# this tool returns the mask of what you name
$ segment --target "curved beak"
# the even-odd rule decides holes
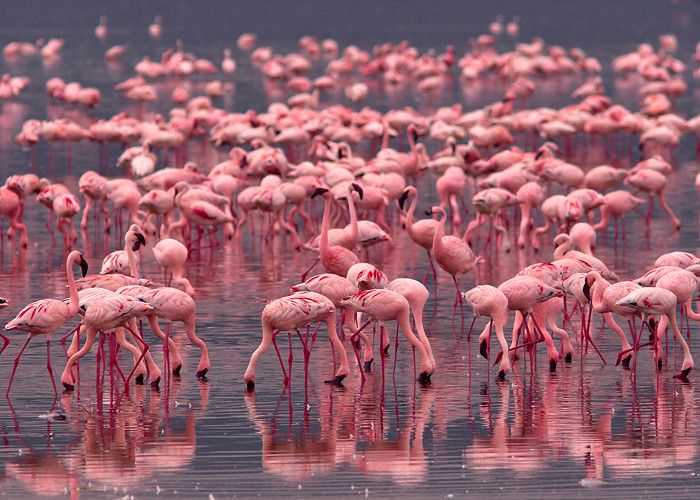
[[[398,200],[398,204],[399,204],[401,210],[405,209],[404,208],[404,205],[406,201],[408,196],[408,192],[404,190]]]
[[[583,289],[582,290],[585,297],[590,301],[592,301],[590,293],[590,287],[588,283],[588,281],[584,281]]]
[[[311,199],[313,199],[317,196],[322,195],[328,191],[328,189],[322,188],[316,188],[311,195]]]
[[[360,200],[362,200],[364,195],[363,190],[361,186],[355,183],[353,183],[352,186],[355,191],[359,194]]]
[[[86,260],[81,256],[80,263],[82,277],[84,277],[87,275],[88,271],[88,264]]]

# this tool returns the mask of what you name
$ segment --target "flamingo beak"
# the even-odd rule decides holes
[[[316,188],[311,195],[311,199],[313,199],[317,196],[322,195],[327,192],[328,192],[328,189],[322,188]]]
[[[592,301],[590,293],[590,285],[589,287],[588,281],[584,281],[583,289],[582,289],[584,296],[588,299],[586,300]]]
[[[80,264],[82,276],[83,277],[85,277],[87,275],[88,271],[88,264],[82,256],[81,255]]]
[[[406,191],[404,191],[398,200],[399,205],[402,211],[404,209],[404,205],[406,200],[408,196],[408,192]]]
[[[355,191],[359,194],[360,200],[362,200],[364,195],[362,187],[355,183],[353,183],[352,186]]]

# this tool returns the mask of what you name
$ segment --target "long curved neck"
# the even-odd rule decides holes
[[[328,235],[329,227],[329,223],[331,203],[330,197],[324,197],[324,208],[320,241],[320,245],[319,249],[322,256],[328,253],[329,246]]]
[[[407,139],[409,146],[410,150],[413,154],[413,158],[417,158],[416,144],[415,143],[414,136],[413,132],[409,129],[407,127]]]
[[[350,215],[350,226],[351,224],[350,233],[350,238],[353,244],[353,248],[359,240],[359,231],[357,217],[352,190],[350,190],[348,194],[348,203]]]
[[[445,220],[446,218],[444,212],[440,212],[440,219],[437,227],[434,234],[433,243],[433,253],[440,246],[441,240],[445,233]]]
[[[592,298],[592,303],[595,306],[601,304],[602,302],[603,295],[605,291],[611,284],[602,277],[596,277],[594,284]]]
[[[571,246],[570,242],[567,241],[565,242],[555,248],[553,255],[555,260],[557,260],[563,258],[569,250],[570,250]]]
[[[66,262],[66,272],[70,296],[69,309],[71,316],[77,313],[79,309],[79,298],[76,285],[72,267],[72,260],[69,258]]]
[[[133,277],[138,277],[138,268],[135,254],[131,245],[127,242],[125,242],[125,247],[124,249],[127,255],[129,264],[130,274]]]
[[[389,127],[387,123],[383,123],[383,134],[382,138],[381,149],[385,149],[388,147],[389,141]]]
[[[406,227],[410,235],[413,232],[414,214],[417,204],[417,194],[415,194],[412,200],[406,215]]]

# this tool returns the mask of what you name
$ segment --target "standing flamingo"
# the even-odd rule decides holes
[[[325,382],[334,385],[340,385],[349,372],[349,367],[346,351],[336,332],[335,321],[335,308],[331,300],[324,296],[314,292],[296,292],[291,295],[274,300],[268,303],[263,310],[261,317],[263,337],[259,346],[252,354],[244,375],[244,381],[247,385],[248,390],[253,390],[255,382],[255,368],[260,357],[272,344],[277,352],[284,377],[284,385],[288,385],[291,374],[286,372],[276,344],[275,335],[281,331],[292,331],[315,322],[325,322],[329,336],[334,348],[340,354],[340,364],[333,378]],[[305,364],[307,366],[312,346],[307,344],[308,340],[303,340]]]
[[[417,203],[417,192],[416,188],[412,186],[406,187],[398,201],[401,209],[403,210],[406,199],[411,195],[412,199],[406,215],[405,223],[408,234],[413,241],[425,249],[428,255],[429,263],[433,273],[433,280],[437,281],[437,275],[432,256],[433,242],[435,232],[439,224],[438,220],[432,219],[424,219],[414,222],[414,215]],[[428,273],[427,269],[423,282],[427,282]]]
[[[48,299],[40,300],[29,304],[12,320],[6,324],[5,330],[19,330],[28,332],[28,336],[23,346],[15,359],[13,369],[6,393],[9,396],[13,380],[21,357],[30,340],[37,335],[46,335],[47,369],[51,378],[55,395],[57,392],[50,360],[50,343],[53,333],[67,322],[79,310],[79,302],[72,265],[76,264],[80,265],[83,276],[87,274],[87,264],[80,251],[74,250],[68,256],[66,262],[66,272],[71,301],[67,304],[62,300]]]
[[[170,272],[171,276],[168,282],[168,286],[171,285],[184,291],[189,295],[194,297],[195,291],[191,283],[187,278],[183,276],[183,269],[188,256],[188,251],[186,246],[177,240],[170,238],[164,238],[157,243],[153,248],[153,253],[157,261],[165,270]]]
[[[459,282],[459,277],[474,268],[476,264],[484,260],[480,257],[476,257],[468,243],[464,239],[451,235],[445,235],[446,213],[444,209],[434,205],[431,210],[426,211],[426,216],[436,212],[440,215],[439,224],[434,234],[433,243],[433,254],[440,267],[452,276],[456,291],[452,317],[453,322],[458,302],[460,305],[460,310],[462,317],[462,324],[464,321],[464,314],[462,308],[462,297]]]
[[[677,300],[675,294],[669,290],[656,287],[639,288],[617,301],[615,305],[632,309],[642,313],[654,315],[665,315],[672,328],[675,338],[681,345],[684,355],[681,371],[676,377],[685,380],[694,366],[694,362],[688,346],[679,329],[676,318],[676,310]]]
[[[312,193],[311,198],[321,195],[324,199],[324,207],[320,245],[320,259],[326,270],[328,272],[342,276],[346,276],[350,267],[360,261],[358,257],[350,250],[339,245],[333,246],[329,246],[328,234],[330,222],[329,220],[332,198],[332,194],[328,189],[322,188],[318,188]],[[302,280],[306,279],[304,274]]]
[[[464,293],[463,297],[472,308],[476,317],[481,316],[486,316],[490,318],[488,325],[484,332],[487,336],[480,336],[480,353],[487,359],[489,359],[490,345],[490,331],[495,327],[497,337],[501,346],[501,358],[498,375],[499,379],[504,380],[506,375],[511,369],[508,343],[505,338],[504,327],[508,320],[508,299],[502,291],[495,287],[488,285],[480,285]]]
[[[428,383],[436,367],[431,359],[425,346],[415,335],[410,325],[410,307],[406,298],[402,295],[391,290],[383,289],[374,289],[360,292],[341,301],[342,305],[351,307],[355,310],[366,314],[377,321],[384,322],[394,320],[398,322],[398,326],[413,347],[419,351],[421,355],[419,379],[420,383]],[[358,335],[355,331],[353,335]]]

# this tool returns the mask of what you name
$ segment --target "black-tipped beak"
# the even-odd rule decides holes
[[[344,158],[345,156],[345,155],[342,149],[339,149],[337,153],[337,159],[340,160]]]
[[[582,290],[584,295],[587,299],[588,301],[592,301],[590,293],[590,287],[587,281],[584,281],[584,284]]]
[[[143,235],[139,233],[135,233],[137,239],[133,244],[131,249],[135,252],[139,250],[141,246],[145,246],[146,245],[146,241],[144,236]]]
[[[653,331],[656,331],[657,327],[656,326],[656,322],[653,316],[649,316],[648,323],[650,327]]]
[[[87,275],[88,271],[88,264],[86,260],[81,256],[80,264],[82,277],[84,277]]]
[[[426,209],[425,211],[425,215],[428,216],[432,215],[432,209]]]
[[[404,191],[401,195],[398,200],[399,205],[402,211],[404,209],[404,205],[408,197],[408,192],[406,191]]]
[[[322,195],[328,191],[328,189],[322,188],[316,188],[311,195],[311,199],[315,198],[317,196]]]
[[[418,139],[418,134],[415,128],[414,127],[411,131],[412,135],[412,138],[415,143]]]
[[[353,183],[352,186],[354,190],[358,193],[361,200],[363,199],[363,194],[364,196],[363,190],[361,186],[355,183]]]
[[[241,160],[240,165],[241,168],[245,168],[248,164],[247,160],[247,156],[244,155]]]
[[[535,157],[535,160],[541,159],[540,158],[542,155],[542,151],[538,151]]]

